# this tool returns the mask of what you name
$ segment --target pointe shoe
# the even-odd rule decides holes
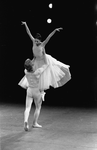
[[[24,125],[24,130],[27,131],[29,130],[29,126],[27,122],[25,122]]]
[[[45,99],[44,98],[46,93],[45,92],[41,92],[41,96],[43,101],[45,101]]]
[[[35,123],[31,126],[34,128],[42,128],[42,126],[37,123]]]

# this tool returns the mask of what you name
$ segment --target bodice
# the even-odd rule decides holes
[[[34,45],[33,48],[33,53],[35,57],[41,57],[43,55],[44,47],[40,45],[41,46],[38,46]]]

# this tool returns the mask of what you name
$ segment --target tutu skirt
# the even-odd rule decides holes
[[[18,84],[20,86],[25,89],[27,89],[29,85],[28,81],[27,80],[26,76],[24,76],[20,81]]]
[[[46,54],[44,55],[46,55],[47,63],[47,67],[43,72],[40,77],[39,84],[39,89],[44,90],[49,89],[50,85],[51,86],[55,88],[57,88],[64,85],[65,84],[71,79],[71,75],[69,69],[70,66],[63,63],[57,60],[50,55]],[[20,86],[24,88],[27,88],[29,86],[26,76],[24,76],[19,83]]]
[[[69,69],[70,66],[63,63],[62,63],[54,58],[50,55],[46,54],[46,58],[47,60],[48,66],[44,72],[42,74],[40,78],[39,87],[41,89],[46,90],[44,89],[49,89],[50,86],[55,87],[53,88],[57,88],[64,85],[65,84],[71,79],[71,75]]]

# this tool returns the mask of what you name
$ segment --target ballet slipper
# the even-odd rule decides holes
[[[27,122],[25,122],[24,125],[24,130],[27,131],[29,130],[29,126]]]
[[[44,98],[46,93],[45,92],[41,92],[41,96],[43,101],[45,101],[45,99]]]
[[[34,128],[42,128],[42,126],[37,123],[35,123],[31,126]]]

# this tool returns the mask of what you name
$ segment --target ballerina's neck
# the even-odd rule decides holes
[[[44,49],[42,48],[44,47],[40,44],[38,47],[35,43],[33,46],[33,49],[40,50]]]

